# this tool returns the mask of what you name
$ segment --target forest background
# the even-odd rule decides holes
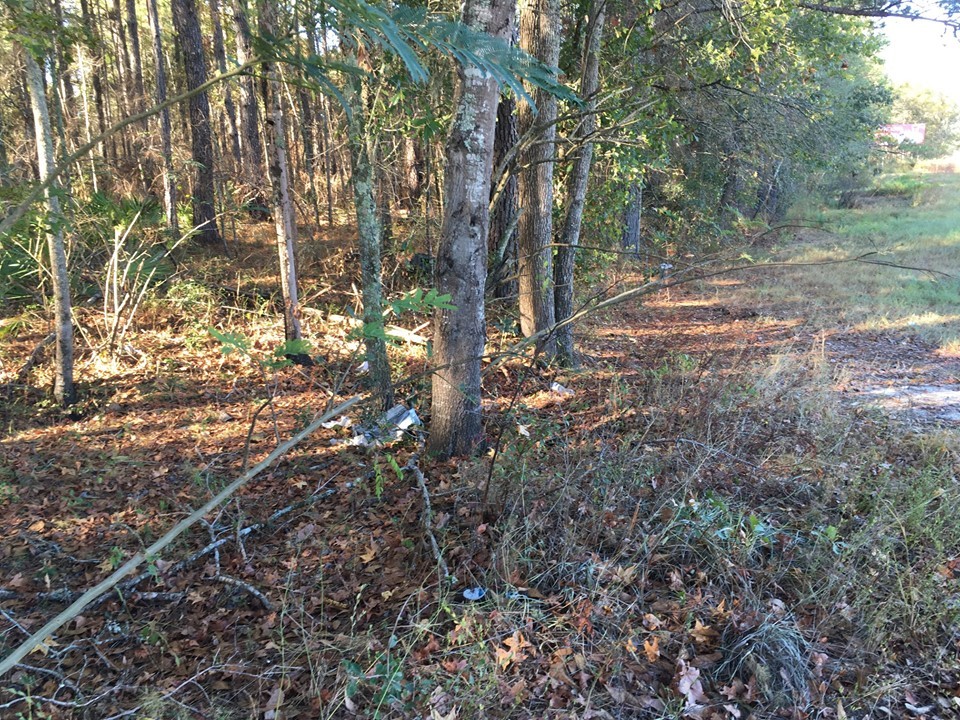
[[[958,109],[942,96],[889,86],[878,63],[880,19],[931,14],[909,3],[653,2],[468,0],[463,6],[258,2],[8,2],[2,9],[0,105],[0,285],[7,448],[0,497],[25,511],[6,527],[4,653],[16,712],[111,714],[213,712],[297,713],[470,716],[468,697],[518,716],[577,712],[738,717],[740,712],[842,713],[843,702],[887,702],[856,675],[955,642],[950,588],[909,590],[900,609],[916,622],[917,638],[893,649],[889,617],[837,585],[831,603],[800,599],[829,559],[859,568],[867,538],[840,540],[859,529],[849,487],[828,502],[823,487],[783,513],[806,526],[807,544],[756,510],[731,472],[789,477],[791,461],[811,474],[802,446],[840,448],[834,426],[803,440],[806,405],[762,442],[716,432],[736,407],[745,423],[765,390],[742,380],[748,357],[698,359],[668,332],[635,352],[651,364],[638,387],[599,369],[596,322],[669,329],[679,307],[642,322],[620,305],[647,295],[672,299],[712,277],[776,270],[770,243],[811,241],[792,207],[824,200],[855,210],[927,197],[915,178],[888,175],[956,148]],[[217,586],[231,619],[190,617],[200,643],[171,638],[171,620],[142,620],[127,601],[201,605],[207,596],[190,585]],[[944,496],[953,448],[922,433],[912,440],[910,502]],[[323,425],[338,444],[288,458],[269,477],[286,488],[274,498],[244,488],[223,510],[212,512],[272,461]],[[581,438],[549,406],[576,395],[614,414]],[[890,121],[926,123],[928,139],[919,146],[895,146],[876,132]],[[900,702],[954,704],[956,683],[937,654],[936,689]],[[105,431],[110,439],[96,459],[47,466]],[[601,493],[594,472],[610,477],[607,442],[617,447],[616,477],[636,462],[640,473]],[[286,546],[243,542],[293,512]],[[820,612],[868,623],[868,637],[826,632]],[[208,641],[240,623],[250,634],[222,659]],[[923,562],[952,583],[953,537]],[[336,493],[342,513],[316,509],[332,493],[320,477],[354,477]],[[593,488],[547,478],[560,459]],[[451,608],[497,586],[494,609]],[[130,427],[138,416],[166,429],[150,442]],[[955,4],[943,2],[932,20],[954,30]],[[917,567],[892,547],[883,571]],[[206,527],[207,541],[180,521],[177,537],[165,534],[173,517]],[[115,615],[122,652],[102,650]],[[82,596],[106,575],[117,595]],[[785,383],[830,384],[807,368]],[[57,603],[67,602],[57,628],[41,626]],[[328,594],[315,584],[330,567],[339,574]],[[841,259],[876,262],[870,246]],[[574,343],[579,327],[590,327],[588,350]],[[361,509],[370,538],[354,543]],[[53,630],[79,637],[59,651]],[[612,633],[633,619],[641,635]],[[706,541],[684,547],[671,531]],[[517,524],[533,507],[542,524]],[[360,579],[376,570],[392,587]],[[924,337],[950,351],[949,336]],[[44,663],[23,660],[39,646]],[[703,392],[697,413],[688,393]]]

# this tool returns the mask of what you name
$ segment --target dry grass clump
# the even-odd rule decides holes
[[[812,647],[789,614],[772,614],[762,616],[748,627],[738,627],[733,622],[726,630],[722,639],[722,645],[725,658],[717,672],[718,679],[729,682],[745,678],[753,678],[757,690],[772,707],[806,707],[810,704],[811,661]]]

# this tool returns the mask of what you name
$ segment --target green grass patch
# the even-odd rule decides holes
[[[881,194],[912,193],[919,199],[910,205],[882,200],[857,209],[819,209],[793,221],[823,229],[798,230],[797,235],[773,249],[768,258],[779,262],[820,263],[864,256],[866,261],[885,265],[856,262],[784,269],[758,275],[752,291],[756,300],[796,305],[798,312],[815,321],[860,330],[901,330],[950,350],[960,349],[960,175],[945,174],[884,177],[878,182]]]

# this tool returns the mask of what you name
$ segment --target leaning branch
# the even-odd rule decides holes
[[[42,645],[49,636],[75,617],[102,595],[112,589],[146,561],[154,559],[162,550],[203,517],[230,498],[236,491],[321,427],[322,423],[341,414],[362,400],[360,396],[354,396],[325,413],[300,432],[279,446],[262,461],[242,475],[212,499],[178,523],[162,537],[141,553],[137,554],[112,574],[97,585],[87,591],[62,612],[47,623],[0,662],[0,676],[9,671],[38,646]]]

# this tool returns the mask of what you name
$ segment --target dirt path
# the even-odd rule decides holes
[[[824,342],[830,360],[847,379],[842,388],[846,399],[856,405],[879,407],[911,424],[922,426],[960,427],[960,359],[943,355],[933,346],[900,333],[886,332],[857,333],[839,331]]]
[[[857,331],[838,329],[818,331],[796,315],[792,308],[746,307],[738,304],[736,296],[719,299],[706,293],[683,291],[670,298],[659,298],[646,303],[645,308],[653,322],[647,333],[650,339],[683,352],[708,352],[732,357],[738,349],[747,356],[781,353],[790,349],[805,350],[819,346],[831,366],[843,401],[855,406],[880,408],[900,421],[921,429],[960,427],[960,358],[944,354],[933,345],[896,331]],[[621,335],[625,327],[644,327],[640,318],[629,317],[622,327],[608,328],[608,332]]]

